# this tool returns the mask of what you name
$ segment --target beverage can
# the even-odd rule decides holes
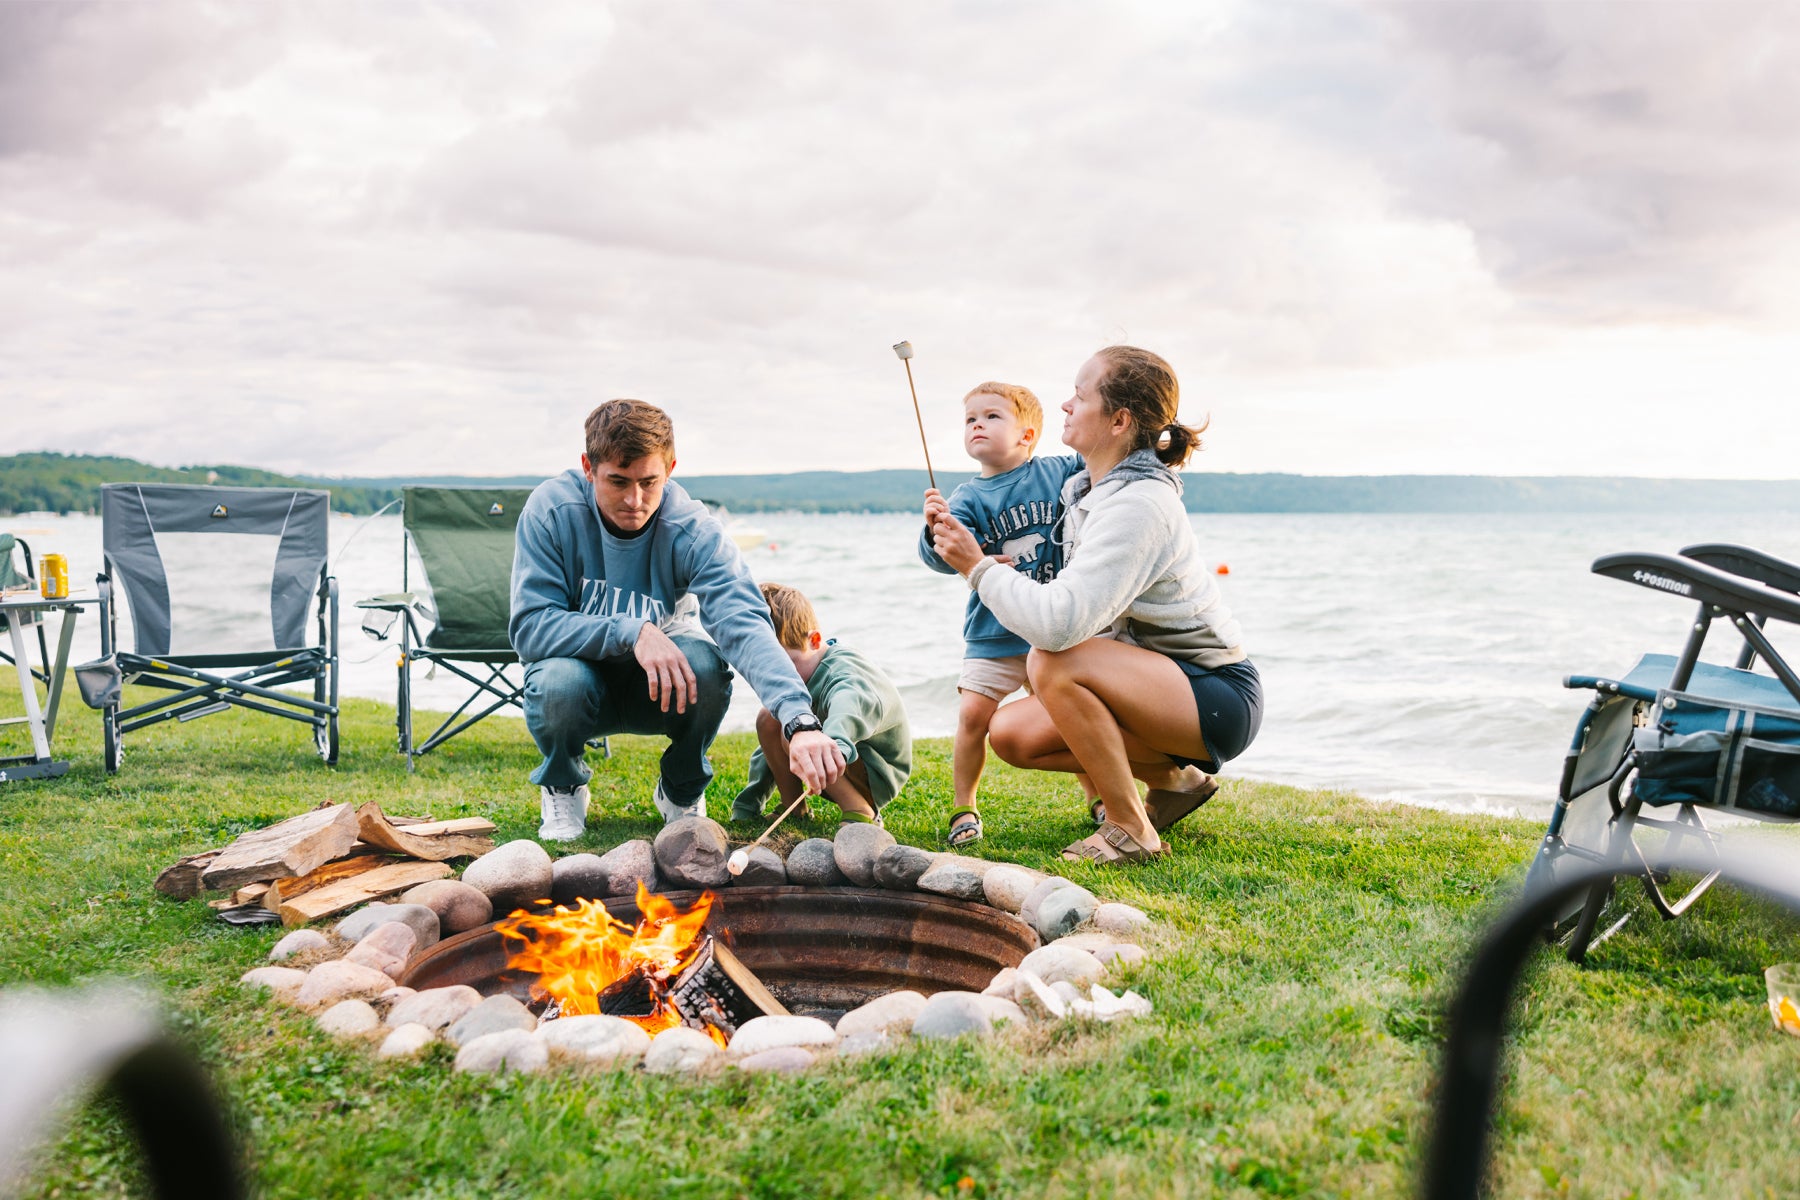
[[[41,578],[41,592],[44,599],[63,599],[69,596],[69,581],[67,560],[63,554],[49,553],[42,556],[39,563]]]

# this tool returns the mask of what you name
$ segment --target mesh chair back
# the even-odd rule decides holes
[[[531,488],[469,488],[407,487],[403,489],[404,525],[418,551],[432,595],[438,622],[425,641],[432,650],[510,651],[508,628],[515,528]]]
[[[326,490],[153,484],[110,484],[102,486],[103,551],[129,599],[137,654],[148,656],[170,656],[173,635],[169,578],[157,539],[173,534],[274,536],[277,542],[268,594],[273,648],[298,649],[313,644],[306,627],[328,555],[330,498]],[[221,645],[208,651],[225,652],[242,648]]]
[[[15,562],[15,548],[19,545],[15,535],[8,533],[0,533],[0,588],[16,588],[25,586],[29,581],[29,577],[23,573],[23,567]]]

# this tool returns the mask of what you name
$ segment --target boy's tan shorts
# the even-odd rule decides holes
[[[958,684],[959,690],[974,692],[999,702],[1022,687],[1029,693],[1025,654],[997,658],[964,658]]]

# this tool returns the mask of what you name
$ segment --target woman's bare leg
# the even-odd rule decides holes
[[[1092,778],[1109,818],[1142,845],[1153,849],[1160,843],[1135,786],[1134,757],[1145,767],[1155,766],[1154,758],[1164,760],[1157,773],[1170,774],[1169,755],[1191,755],[1201,743],[1199,720],[1186,674],[1167,656],[1107,639],[1092,639],[1063,652],[1033,651],[1029,661],[1034,691],[1069,756]],[[1039,758],[1059,757],[1053,749]]]
[[[1100,793],[1035,697],[1025,697],[1002,707],[991,722],[989,738],[996,755],[1011,765],[1028,769],[1074,773],[1088,799],[1098,798]],[[1181,781],[1182,771],[1166,753],[1155,750],[1127,731],[1123,732],[1132,775],[1153,787],[1169,787]],[[1191,748],[1183,757],[1192,757]]]

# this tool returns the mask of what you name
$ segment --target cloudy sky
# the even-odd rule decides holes
[[[960,466],[960,396],[987,377],[1025,383],[1054,406],[1089,352],[1114,340],[1156,348],[1181,372],[1186,418],[1213,417],[1202,470],[1795,477],[1800,420],[1800,6],[1784,3],[1537,0],[803,3],[796,0],[319,4],[0,0],[0,454],[36,449],[128,455],[159,464],[233,462],[315,474],[528,474],[573,464],[583,415],[602,398],[630,394],[674,413],[684,473],[917,466],[917,434],[894,341],[909,337],[936,464]]]

